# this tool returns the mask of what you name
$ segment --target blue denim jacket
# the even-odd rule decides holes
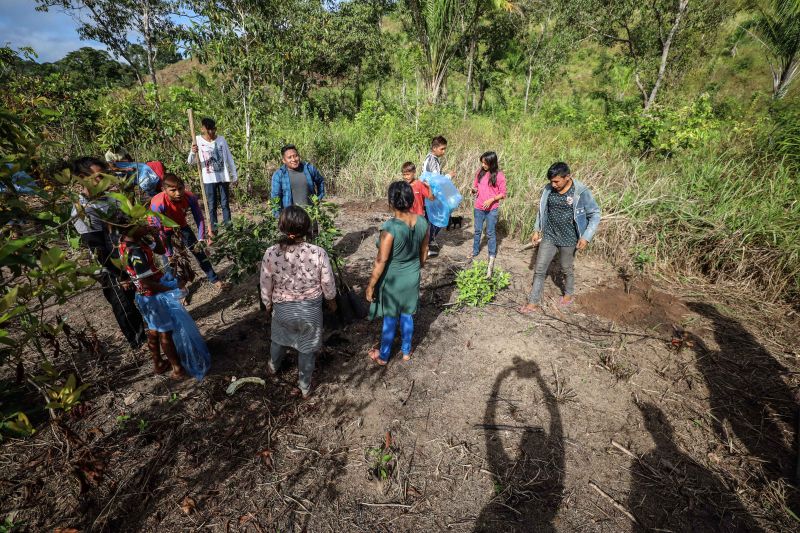
[[[601,217],[601,212],[588,187],[576,179],[573,179],[575,189],[573,206],[574,218],[579,239],[584,239],[587,241],[591,241],[599,225]],[[549,195],[553,190],[549,182],[543,190],[535,223],[534,231],[541,232],[547,222],[547,200]]]
[[[281,209],[293,205],[291,185],[286,165],[284,164],[272,175],[271,194],[271,198],[281,198],[280,208],[273,210],[273,214],[277,217]],[[301,163],[303,172],[306,178],[308,185],[309,196],[316,195],[319,200],[323,200],[325,193],[324,178],[320,172],[310,163],[304,161]]]

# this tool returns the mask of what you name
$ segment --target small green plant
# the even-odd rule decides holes
[[[180,399],[179,395],[175,392],[172,392],[167,402],[171,404],[176,402]]]
[[[390,451],[382,447],[368,448],[367,454],[372,466],[370,467],[369,472],[370,476],[380,480],[385,481],[391,477],[394,471],[396,464],[396,458]]]
[[[144,432],[148,426],[148,422],[145,420],[140,418],[138,421],[138,428],[140,432]]]
[[[636,270],[640,273],[646,270],[646,268],[654,263],[655,259],[651,251],[647,249],[638,247],[633,251],[632,258],[633,264]]]
[[[491,302],[499,291],[509,286],[511,278],[510,274],[496,267],[490,279],[486,277],[488,265],[486,261],[474,261],[472,266],[459,272],[456,276],[457,297],[456,304],[477,307],[482,307]]]
[[[15,435],[25,437],[31,436],[35,431],[28,418],[23,412],[16,412],[6,416],[2,416],[0,420],[0,441],[2,441],[2,434],[9,432]],[[2,533],[2,529],[0,529],[0,533]]]
[[[124,428],[129,420],[131,419],[131,416],[126,414],[117,415],[116,420],[120,428]]]

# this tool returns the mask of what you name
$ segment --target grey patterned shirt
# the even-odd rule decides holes
[[[574,200],[575,187],[573,183],[569,190],[563,194],[553,191],[548,195],[547,204],[547,223],[544,229],[544,239],[559,247],[573,247],[577,245],[578,239],[577,230],[575,225],[573,204]]]

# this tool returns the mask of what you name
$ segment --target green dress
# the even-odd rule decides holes
[[[418,216],[415,226],[411,228],[403,221],[393,218],[385,222],[380,229],[387,232],[393,236],[392,250],[384,271],[375,289],[375,298],[370,307],[370,319],[386,316],[397,317],[401,314],[415,314],[418,305],[420,282],[420,249],[428,230],[428,223],[422,216]],[[376,244],[380,246],[380,236]]]

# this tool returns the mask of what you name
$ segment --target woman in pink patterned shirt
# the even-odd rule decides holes
[[[323,326],[322,307],[323,296],[331,312],[335,310],[336,287],[329,257],[323,248],[304,242],[312,225],[309,216],[301,207],[291,206],[282,210],[277,226],[284,236],[277,244],[268,248],[263,258],[260,277],[261,297],[268,313],[272,314],[271,331],[271,358],[269,364],[270,372],[277,373],[289,347],[298,351],[299,389],[305,399],[311,393],[311,378],[314,369],[316,354],[321,346]]]

